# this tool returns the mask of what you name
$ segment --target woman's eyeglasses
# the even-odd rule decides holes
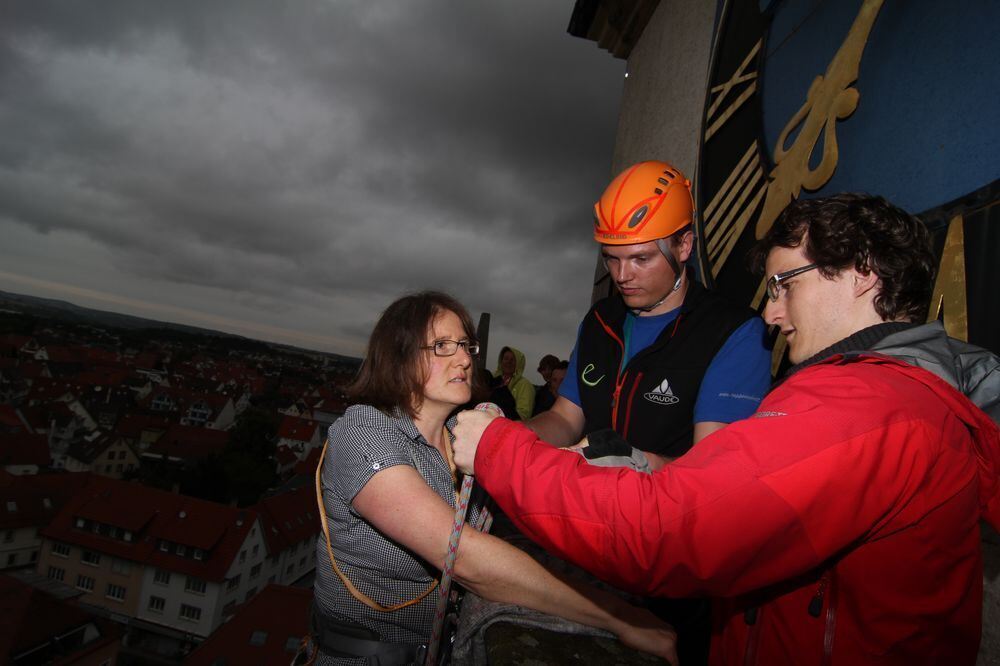
[[[435,356],[444,357],[449,357],[455,355],[461,346],[470,356],[477,356],[480,348],[480,344],[465,340],[461,341],[447,340],[438,340],[431,345],[422,347],[420,349],[433,350]]]

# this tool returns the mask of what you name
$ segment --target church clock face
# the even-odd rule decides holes
[[[998,286],[994,267],[967,252],[970,233],[1000,254],[1000,234],[994,233],[996,177],[1000,172],[1000,150],[979,140],[980,136],[1000,137],[992,118],[1000,109],[970,98],[968,90],[993,90],[989,83],[1000,71],[990,50],[991,29],[981,27],[983,14],[955,20],[955,38],[982,35],[982,53],[963,54],[969,60],[960,71],[940,71],[941,53],[929,53],[927,45],[942,41],[941,22],[927,20],[938,7],[924,0],[895,3],[873,0],[806,2],[798,0],[726,0],[718,23],[704,108],[696,190],[699,269],[706,284],[725,293],[731,299],[762,311],[765,299],[763,278],[749,273],[746,254],[792,199],[849,191],[865,191],[882,195],[923,218],[934,235],[949,282],[938,281],[930,316],[941,316],[952,335],[995,349],[1000,345],[1000,318],[978,305],[979,294]],[[948,113],[963,113],[964,131],[956,131]],[[1000,19],[1000,8],[983,5],[995,25]],[[776,365],[783,351],[784,339],[776,339]],[[913,33],[912,45],[898,36]],[[970,215],[983,219],[970,226]]]
[[[763,124],[761,98],[759,91],[768,20],[760,11],[758,2],[728,2],[724,8],[716,39],[703,118],[697,187],[697,220],[701,274],[707,285],[724,289],[731,298],[739,302],[754,303],[757,285],[741,260],[753,244],[753,231],[767,188],[768,153],[762,137]]]

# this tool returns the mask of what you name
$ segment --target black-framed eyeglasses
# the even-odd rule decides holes
[[[455,355],[460,347],[464,349],[470,356],[477,356],[480,348],[480,344],[466,340],[458,341],[450,340],[437,340],[431,345],[421,347],[421,349],[429,350],[433,350],[435,356],[442,357],[449,357]]]
[[[771,301],[777,301],[780,295],[780,288],[782,283],[787,280],[801,274],[819,267],[819,264],[814,263],[772,275],[766,282],[766,291],[768,296]]]

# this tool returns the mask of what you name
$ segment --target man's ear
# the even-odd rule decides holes
[[[871,269],[864,273],[854,270],[852,271],[853,291],[855,297],[860,297],[876,289],[880,278]],[[874,293],[870,294],[874,297]]]
[[[682,264],[688,261],[693,251],[694,237],[693,231],[689,230],[681,235],[680,241],[677,246],[678,250],[678,261]]]

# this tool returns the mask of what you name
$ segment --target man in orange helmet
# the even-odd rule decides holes
[[[582,322],[566,377],[554,406],[527,423],[543,440],[562,447],[576,444],[588,434],[592,455],[608,450],[607,441],[614,440],[611,450],[621,451],[624,441],[647,455],[637,454],[641,464],[656,470],[666,459],[680,456],[707,434],[753,413],[770,382],[770,352],[766,349],[764,323],[750,308],[733,306],[700,285],[684,265],[693,252],[693,204],[689,180],[669,163],[648,161],[633,165],[615,177],[595,206],[594,239],[602,245],[602,257],[618,293],[596,303]]]

